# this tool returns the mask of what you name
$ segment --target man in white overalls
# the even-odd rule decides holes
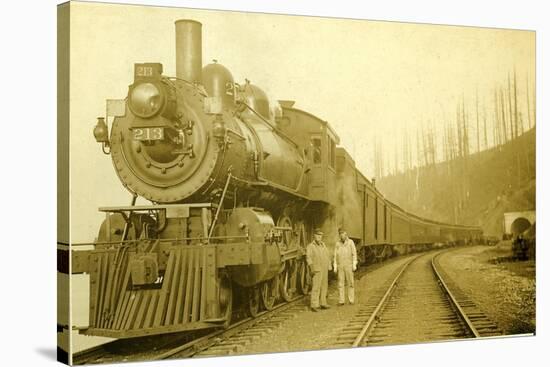
[[[347,287],[348,300],[350,304],[354,304],[354,278],[353,273],[356,269],[357,265],[357,256],[354,242],[348,238],[347,233],[344,229],[339,229],[340,240],[336,242],[334,256],[334,264],[333,268],[335,273],[337,273],[338,278],[339,301],[338,305],[345,305],[345,291]]]

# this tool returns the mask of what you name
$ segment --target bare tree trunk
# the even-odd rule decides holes
[[[436,133],[437,135],[436,129],[432,120],[432,132],[431,136],[432,150],[432,163],[435,165],[437,161],[438,153],[437,148],[438,144],[436,140]]]
[[[480,140],[479,121],[479,106],[478,93],[476,88],[476,128],[477,146],[477,151],[479,154],[480,150]]]
[[[516,155],[517,173],[517,188],[519,189],[521,185],[521,169],[520,158],[520,154],[518,154]]]
[[[416,157],[417,163],[417,167],[419,167],[422,165],[421,156],[422,158],[420,144],[421,144],[420,139],[419,131],[417,127],[416,136],[416,144],[417,148],[416,151],[417,155]]]
[[[427,140],[427,135],[425,131],[425,128],[424,123],[421,128],[422,145],[424,161],[424,166],[427,167],[429,163],[428,157]]]
[[[504,141],[502,142],[506,143],[508,140],[507,128],[506,117],[506,109],[505,105],[504,92],[502,88],[500,91],[501,108],[502,112],[502,117],[504,136]]]
[[[508,99],[509,115],[510,119],[511,139],[512,140],[517,137],[517,122],[515,121],[514,120],[512,103],[511,94],[512,94],[510,80],[510,75],[508,72],[508,94],[507,92]]]
[[[489,149],[488,144],[487,125],[487,113],[485,103],[483,105],[483,122],[484,140],[484,149],[487,150]]]
[[[405,134],[405,143],[406,149],[404,153],[404,158],[406,170],[409,171],[410,169],[411,164],[410,159],[410,141],[408,133],[408,131],[406,131]]]
[[[409,160],[408,162],[409,156],[409,152],[408,137],[408,133],[405,129],[403,140],[403,147],[404,145],[403,154],[403,168],[405,172],[408,172],[409,168]]]
[[[462,119],[463,127],[464,149],[464,156],[463,175],[462,173],[463,181],[463,199],[460,203],[465,203],[469,192],[468,169],[469,163],[469,133],[468,126],[469,126],[465,109],[464,95],[463,97],[462,104]],[[463,209],[463,206],[460,207]]]
[[[462,141],[462,124],[459,122],[461,121],[460,114],[460,105],[458,105],[456,111],[456,135],[458,151],[458,156],[462,158],[463,154],[462,148],[464,147]]]
[[[516,72],[514,68],[514,111],[515,129],[515,133],[517,138],[518,136],[518,132],[524,133],[523,132],[523,126],[522,122],[518,117],[517,93]]]
[[[466,158],[469,154],[469,135],[468,126],[469,126],[465,110],[464,96],[463,98],[462,103],[462,115],[463,133],[464,149],[463,147],[464,155]]]
[[[501,124],[499,116],[500,116],[499,112],[497,91],[495,88],[494,95],[494,109],[495,107],[494,116],[494,124],[493,129],[494,135],[493,139],[494,141],[494,145],[497,147],[501,145],[501,135],[500,128]]]
[[[529,131],[531,128],[531,114],[530,110],[529,91],[529,83],[528,76],[526,76],[526,93],[527,107],[528,125]]]

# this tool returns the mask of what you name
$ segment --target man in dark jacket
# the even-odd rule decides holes
[[[328,271],[332,269],[328,249],[322,240],[323,232],[319,229],[314,230],[314,240],[307,247],[306,258],[312,277],[312,285],[310,305],[312,311],[316,312],[319,308],[326,309],[330,308],[327,303]]]

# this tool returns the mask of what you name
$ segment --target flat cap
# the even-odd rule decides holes
[[[339,234],[344,233],[346,233],[346,230],[343,228],[339,228],[338,231]]]
[[[321,229],[320,228],[316,228],[314,231],[314,234],[319,235],[323,235],[323,233]]]

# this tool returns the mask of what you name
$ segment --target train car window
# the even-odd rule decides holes
[[[321,139],[319,138],[312,138],[313,156],[313,164],[320,164],[321,162],[322,153],[321,146]]]

